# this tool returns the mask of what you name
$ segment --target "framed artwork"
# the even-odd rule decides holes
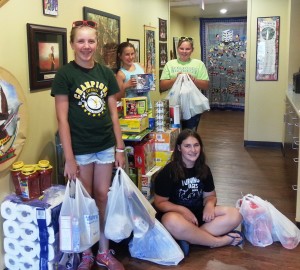
[[[0,0],[0,7],[4,5],[4,4],[8,2],[8,0]]]
[[[176,59],[177,57],[177,48],[179,40],[179,38],[177,37],[173,37],[173,56],[174,58],[172,59]]]
[[[28,55],[29,65],[30,90],[34,90],[51,87],[52,82],[58,69],[62,66],[67,63],[67,29],[63,28],[40,25],[30,24],[28,22],[27,27]]]
[[[167,41],[167,21],[163,19],[160,19],[159,17],[159,41]]]
[[[272,17],[257,17],[257,40],[256,63],[256,81],[278,81],[278,70],[279,48],[280,16],[274,16]]]
[[[167,43],[164,43],[160,42],[159,45],[159,68],[164,67],[168,60],[167,57]]]
[[[42,0],[43,2],[43,13],[44,15],[57,16],[58,14],[58,0]]]
[[[118,16],[101,11],[86,7],[83,7],[83,12],[84,20],[91,20],[97,23],[98,38],[99,42],[98,43],[98,47],[95,54],[95,60],[100,63],[103,64],[112,69],[116,69],[117,48],[120,42],[120,17]]]
[[[145,46],[145,58],[144,56],[145,65],[144,63],[145,68],[145,72],[151,74],[155,74],[156,55],[155,48],[155,28],[150,26],[144,26],[144,30]]]
[[[136,39],[127,38],[127,42],[131,43],[134,46],[136,53],[135,61],[139,63],[140,63],[140,40]]]

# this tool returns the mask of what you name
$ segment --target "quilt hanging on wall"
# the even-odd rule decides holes
[[[200,19],[201,57],[207,68],[210,80],[210,87],[208,91],[204,91],[204,93],[209,99],[211,109],[232,110],[244,111],[245,93],[245,71],[246,67],[247,19],[246,17],[238,17],[236,18],[218,18]]]

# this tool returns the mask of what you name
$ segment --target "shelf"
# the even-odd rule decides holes
[[[147,129],[145,130],[140,133],[134,134],[130,134],[124,133],[122,134],[122,138],[124,141],[124,142],[128,141],[137,142],[141,141],[151,132],[153,131],[151,129]]]

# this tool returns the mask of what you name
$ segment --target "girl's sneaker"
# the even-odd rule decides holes
[[[77,270],[91,270],[94,263],[94,257],[92,253],[82,253],[82,257],[81,262],[78,267]]]
[[[98,253],[96,257],[96,261],[97,265],[106,267],[109,270],[125,270],[124,266],[113,256],[116,253],[112,250],[108,250],[104,253]]]

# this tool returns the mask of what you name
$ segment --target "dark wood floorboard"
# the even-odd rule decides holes
[[[281,149],[255,148],[245,148],[243,144],[244,112],[218,111],[212,111],[204,114],[198,130],[204,142],[208,163],[212,170],[216,186],[219,204],[234,205],[243,194],[251,193],[269,201],[279,210],[290,219],[295,220],[296,192],[292,190],[290,180],[286,177],[287,171]],[[192,245],[190,255],[176,267],[167,267],[136,259],[131,258],[126,244],[113,245],[117,256],[122,262],[127,270],[148,270],[169,269],[192,270],[202,269],[209,270],[240,270],[244,269],[263,270],[300,269],[300,246],[292,250],[284,249],[279,241],[265,248],[252,246],[247,240],[243,249],[231,246],[215,249]]]

